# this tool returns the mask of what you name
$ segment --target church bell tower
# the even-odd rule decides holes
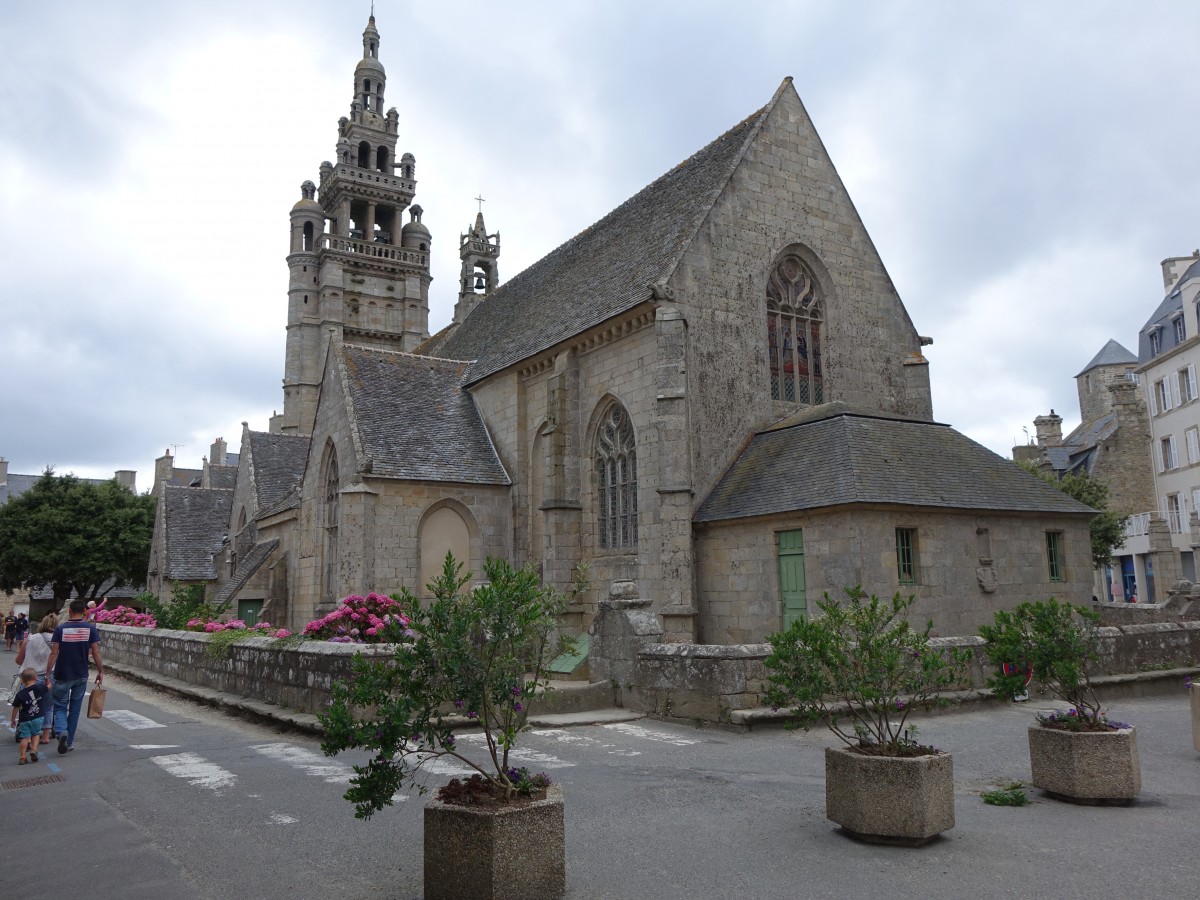
[[[363,35],[363,55],[355,68],[350,116],[339,119],[335,161],[321,163],[319,185],[304,181],[300,199],[292,209],[290,250],[287,260],[290,274],[284,388],[284,412],[272,420],[272,431],[293,434],[311,434],[329,341],[345,341],[408,352],[428,337],[428,296],[430,280],[430,232],[421,222],[421,207],[412,207],[412,220],[405,226],[402,216],[415,197],[415,158],[408,152],[396,158],[399,115],[394,106],[383,113],[387,76],[379,58],[380,36],[372,14]]]
[[[481,210],[477,216],[474,227],[460,237],[460,258],[462,263],[460,275],[460,292],[453,319],[454,323],[461,323],[479,303],[498,287],[498,257],[500,253],[500,232],[488,235]]]

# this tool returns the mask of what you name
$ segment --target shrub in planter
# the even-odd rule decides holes
[[[330,707],[322,719],[326,734],[321,748],[329,755],[360,747],[373,753],[366,765],[357,766],[345,798],[355,804],[356,817],[367,818],[390,804],[401,789],[425,790],[418,779],[425,762],[449,756],[474,772],[470,780],[443,787],[426,809],[425,885],[427,897],[441,896],[442,887],[452,884],[457,896],[560,896],[565,889],[561,792],[550,788],[549,779],[513,766],[510,760],[536,690],[547,687],[546,668],[551,659],[571,648],[569,638],[556,638],[558,620],[566,605],[565,598],[542,584],[533,566],[517,570],[505,561],[490,559],[484,565],[486,584],[464,592],[470,577],[448,553],[441,576],[429,586],[434,598],[423,603],[406,590],[396,597],[410,633],[397,642],[392,657],[355,658],[352,680],[333,685]],[[484,740],[479,749],[461,747],[452,730],[464,720],[479,724]],[[471,884],[462,882],[463,864],[461,852],[438,842],[458,839],[469,842],[474,855],[492,862],[468,867]],[[538,842],[511,840],[527,826],[542,836]],[[531,821],[525,826],[523,808],[528,808]],[[512,859],[513,846],[520,848],[520,859]]]
[[[997,696],[1011,701],[1025,694],[1026,672],[1038,685],[1067,704],[1068,709],[1039,714],[1028,731],[1033,785],[1061,799],[1084,802],[1129,801],[1140,791],[1141,780],[1135,728],[1109,719],[1090,682],[1090,672],[1100,657],[1099,615],[1092,610],[1050,598],[1046,601],[1024,602],[1011,611],[997,611],[993,624],[980,627],[990,661],[995,665],[1010,664],[987,680]]]
[[[342,599],[335,609],[321,618],[308,622],[303,631],[305,638],[344,643],[389,643],[408,636],[408,619],[403,615],[404,604],[398,599],[370,592],[366,597],[354,595]]]
[[[153,614],[139,612],[135,609],[121,605],[111,609],[102,609],[94,613],[94,621],[100,624],[105,624],[154,629],[158,626]]]
[[[916,598],[897,594],[885,601],[856,587],[847,590],[844,604],[825,596],[817,603],[821,616],[794,622],[788,629],[769,638],[773,651],[765,662],[768,672],[767,700],[776,708],[789,708],[800,728],[823,723],[845,746],[826,750],[826,816],[849,832],[864,839],[903,843],[922,843],[954,825],[952,760],[948,754],[917,742],[909,714],[939,702],[939,693],[963,684],[971,656],[967,650],[937,650],[929,645],[932,622],[917,630],[905,618]]]

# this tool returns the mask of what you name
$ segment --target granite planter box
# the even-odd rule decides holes
[[[1033,724],[1028,731],[1033,785],[1058,799],[1081,803],[1127,803],[1132,801],[1141,790],[1141,775],[1135,728],[1101,732],[1072,732]]]
[[[1193,745],[1196,750],[1200,753],[1200,688],[1194,685],[1189,690],[1191,710],[1192,735]]]
[[[565,845],[562,785],[550,785],[545,799],[527,804],[484,808],[447,804],[433,798],[424,808],[424,900],[457,900],[461,898],[525,898],[529,900],[551,900],[565,895]]]
[[[888,757],[859,754],[848,749],[831,747],[825,749],[826,771],[826,816],[854,837],[870,842],[918,846],[925,843],[955,825],[952,757],[946,753],[916,757]]]

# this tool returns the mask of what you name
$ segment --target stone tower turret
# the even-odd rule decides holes
[[[1096,420],[1112,412],[1112,394],[1109,387],[1122,382],[1131,382],[1131,374],[1138,365],[1138,358],[1115,340],[1110,340],[1076,377],[1081,419],[1085,424]]]
[[[328,342],[345,340],[396,350],[410,350],[428,337],[428,293],[430,281],[429,237],[409,243],[402,242],[403,213],[415,195],[415,158],[407,152],[396,161],[399,115],[395,107],[383,112],[387,75],[379,59],[380,37],[372,14],[363,35],[363,56],[355,67],[350,115],[339,119],[335,161],[321,163],[319,187],[306,180],[290,216],[289,293],[283,412],[271,425],[286,434],[311,434]]]
[[[454,323],[461,323],[478,304],[498,286],[498,259],[500,252],[500,232],[488,236],[481,210],[472,229],[460,237],[460,258],[462,262],[460,277],[460,294],[455,308]]]

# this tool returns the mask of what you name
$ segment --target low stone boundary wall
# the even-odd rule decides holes
[[[391,645],[362,645],[309,641],[291,645],[271,638],[257,637],[247,638],[228,647],[228,657],[216,658],[207,653],[211,637],[204,633],[107,625],[99,625],[102,635],[101,651],[104,659],[188,683],[243,697],[248,697],[318,716],[325,711],[333,681],[347,678],[351,674],[353,658],[358,652],[366,656],[392,654]]]
[[[769,644],[719,645],[679,644],[648,644],[638,652],[632,682],[620,692],[626,705],[657,716],[729,723],[734,711],[761,708],[766,670],[763,662],[770,653]],[[1200,666],[1200,621],[1101,627],[1102,649],[1095,676],[1116,676]],[[983,638],[969,636],[931,639],[931,645],[947,649],[967,648],[972,654],[968,678],[960,687],[962,693],[982,689],[994,668],[985,655]]]

